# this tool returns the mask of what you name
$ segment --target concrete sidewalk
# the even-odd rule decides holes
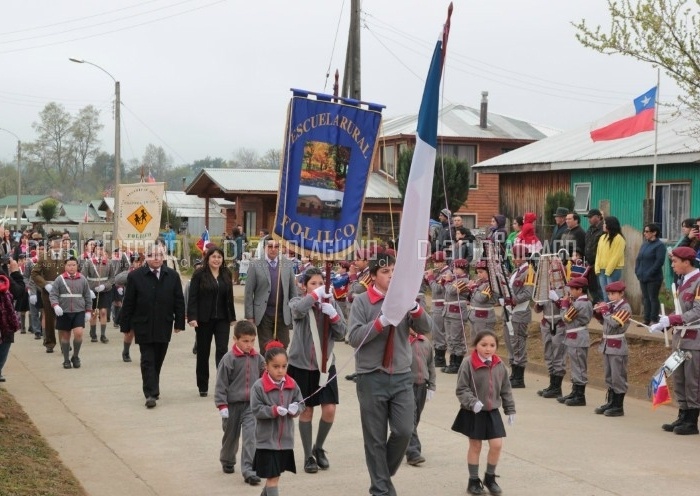
[[[60,354],[48,355],[31,334],[17,336],[4,372],[8,381],[4,386],[16,397],[48,441],[92,496],[148,495],[260,495],[261,487],[250,487],[244,483],[237,466],[233,476],[222,473],[218,459],[222,427],[211,396],[200,399],[195,382],[192,329],[174,336],[162,372],[161,398],[156,409],[146,410],[141,389],[138,346],[132,348],[133,363],[121,362],[121,335],[109,325],[109,344],[87,342],[83,345],[81,370],[63,370]],[[678,436],[661,431],[660,424],[674,419],[677,411],[667,406],[652,412],[649,401],[627,399],[624,418],[607,418],[593,414],[593,408],[604,401],[604,392],[589,388],[587,407],[567,407],[539,397],[534,392],[546,385],[546,377],[527,374],[527,389],[515,391],[517,413],[516,424],[507,428],[508,435],[498,468],[499,482],[506,495],[622,495],[697,494],[700,477],[696,462],[700,446],[700,436]],[[418,468],[404,465],[393,479],[400,496],[457,495],[465,494],[467,475],[466,461],[467,439],[449,429],[459,407],[454,393],[456,376],[438,372],[438,391],[433,401],[427,404],[419,430],[427,462]],[[341,404],[326,447],[332,468],[317,474],[304,474],[301,444],[297,439],[296,457],[299,474],[282,474],[279,493],[290,496],[326,495],[357,496],[368,494],[369,481],[365,465],[358,405],[353,383],[340,378]],[[340,377],[354,369],[351,347],[338,342],[336,353]],[[481,473],[485,468],[486,446],[482,452]],[[212,358],[211,393],[214,383]]]

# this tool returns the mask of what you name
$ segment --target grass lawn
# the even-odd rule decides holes
[[[86,496],[86,492],[74,475],[63,465],[56,451],[51,448],[21,407],[4,388],[0,388],[0,496]]]

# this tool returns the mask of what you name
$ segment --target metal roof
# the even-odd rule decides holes
[[[526,122],[521,120],[490,112],[487,115],[487,128],[483,129],[479,126],[480,120],[480,110],[458,104],[452,104],[442,108],[439,113],[438,136],[443,137],[475,138],[482,139],[508,139],[539,140],[560,132],[555,129]],[[415,135],[417,127],[417,114],[384,119],[380,132],[382,137],[398,135]]]
[[[21,207],[26,207],[42,201],[51,197],[47,195],[20,195]],[[6,207],[4,206],[13,207],[16,209],[17,203],[17,195],[8,195],[0,199],[0,207]]]
[[[165,191],[164,199],[170,209],[176,211],[178,217],[192,218],[193,217],[205,217],[205,199],[191,195],[187,195],[185,192],[173,190],[174,191]],[[223,218],[226,216],[221,213],[221,208],[214,200],[210,200],[209,207],[209,218]]]
[[[655,136],[655,132],[643,132],[631,137],[611,141],[593,142],[590,137],[590,125],[541,140],[474,165],[481,172],[513,172],[522,171],[524,165],[529,170],[539,171],[589,168],[620,167],[648,165],[653,162]],[[658,133],[657,164],[700,162],[700,140],[690,135],[690,131],[697,126],[697,122],[693,122],[685,117],[662,113],[659,120]]]
[[[225,193],[246,192],[278,193],[280,171],[268,169],[220,169],[208,168],[202,170],[186,190],[189,190],[204,174]],[[369,177],[365,198],[374,199],[400,199],[397,186],[391,182],[387,183],[385,174],[372,172]],[[187,195],[192,199],[192,195]]]

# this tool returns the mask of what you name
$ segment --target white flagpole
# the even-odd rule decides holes
[[[659,112],[660,79],[660,68],[657,68],[657,83],[655,109],[654,125],[655,132],[654,147],[653,168],[652,189],[651,193],[652,203],[652,210],[651,217],[652,223],[656,221],[655,217],[657,173],[658,151],[658,136],[659,122],[658,118]]]

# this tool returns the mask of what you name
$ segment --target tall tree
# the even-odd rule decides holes
[[[166,174],[167,169],[171,167],[173,161],[171,157],[166,154],[165,150],[161,146],[157,147],[150,143],[145,150],[142,162],[146,177],[150,171],[157,181],[162,181]]]
[[[35,122],[31,125],[39,135],[38,139],[34,144],[35,146],[29,148],[30,155],[29,159],[38,161],[44,171],[55,184],[66,184],[69,174],[71,143],[70,129],[71,125],[71,116],[62,105],[51,101],[40,113],[40,122]]]
[[[84,175],[89,167],[89,162],[94,160],[99,152],[99,143],[98,134],[104,127],[99,121],[100,112],[94,106],[90,105],[79,111],[78,115],[73,121],[69,130],[72,138],[71,147],[76,165],[75,169]]]
[[[258,161],[258,167],[265,169],[279,169],[281,162],[281,150],[277,149],[268,149],[265,153]]]
[[[241,147],[234,153],[234,157],[232,167],[237,168],[256,168],[258,161],[258,156],[256,151],[251,149]]]
[[[700,121],[700,45],[700,1],[676,0],[608,0],[608,9],[611,17],[609,30],[604,30],[600,25],[593,29],[587,25],[585,19],[573,24],[577,31],[576,38],[583,45],[604,54],[620,54],[659,66],[682,90],[677,97],[675,108],[682,111],[684,107],[688,109],[693,119]],[[700,134],[700,125],[694,131]]]
[[[437,219],[440,212],[446,206],[453,212],[457,211],[466,200],[469,190],[470,167],[466,161],[460,161],[455,158],[436,156],[430,213],[432,219]],[[397,166],[397,183],[402,200],[404,200],[406,186],[413,156],[413,149],[408,149],[400,154]]]

